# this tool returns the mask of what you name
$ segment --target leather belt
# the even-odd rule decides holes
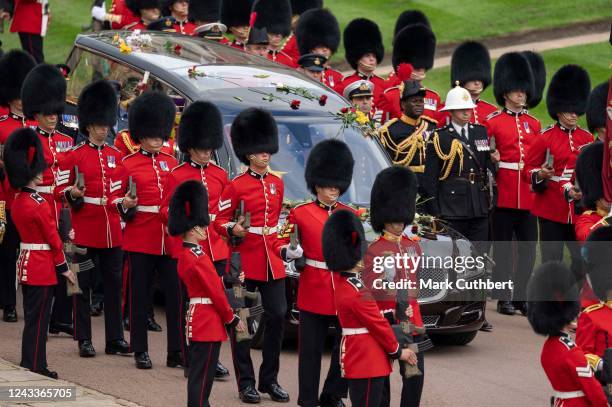
[[[55,186],[34,186],[33,188],[36,192],[41,193],[49,194],[53,193]]]
[[[342,328],[342,335],[345,336],[357,335],[362,334],[366,334],[370,332],[367,328],[363,327],[364,328]]]
[[[585,397],[585,395],[583,391],[579,390],[575,391],[567,392],[554,391],[553,394],[554,397],[560,399],[570,399],[574,398]]]
[[[42,244],[24,243],[20,243],[20,248],[21,250],[42,251],[50,251],[51,247],[47,244]]]
[[[305,264],[316,268],[328,270],[327,264],[324,262],[319,261],[311,259],[306,258],[305,263]]]
[[[277,233],[278,228],[276,227],[278,226],[270,227],[266,226],[264,227],[249,227],[248,232],[251,233],[259,235],[269,235]]]
[[[457,178],[462,178],[467,180],[471,183],[473,184],[478,181],[479,182],[486,182],[486,177],[482,174],[478,172],[471,172],[469,173],[462,173],[458,175],[454,176]]]
[[[195,298],[190,298],[189,303],[189,305],[203,304],[207,304],[209,305],[213,304],[211,299],[207,297],[193,297]]]
[[[506,169],[518,171],[524,169],[524,162],[505,162],[501,161],[498,163],[500,169]]]
[[[84,196],[83,199],[84,202],[87,203],[95,205],[103,206],[106,205],[107,198],[102,198],[90,197]]]
[[[160,209],[160,206],[150,206],[138,205],[136,208],[137,212],[155,213],[159,213]]]

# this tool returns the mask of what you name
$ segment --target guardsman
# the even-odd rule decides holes
[[[220,13],[221,19],[221,23],[225,25],[234,38],[230,45],[234,48],[244,50],[248,39],[250,26],[251,8],[254,0],[221,0],[221,9]]]
[[[257,0],[253,5],[252,13],[256,16],[254,23],[254,28],[266,28],[269,41],[267,59],[287,66],[293,68],[297,68],[297,62],[283,51],[281,45],[284,38],[290,35],[291,29],[291,6],[289,0]]]
[[[531,51],[524,51],[520,53],[528,60],[534,79],[534,91],[530,98],[527,102],[526,107],[532,109],[536,107],[542,101],[543,93],[546,83],[546,70],[545,63],[542,56],[538,53]]]
[[[399,359],[413,365],[417,365],[417,356],[410,349],[401,349],[392,329],[386,319],[382,316],[373,296],[356,274],[358,265],[363,259],[367,246],[364,230],[360,219],[352,211],[340,210],[330,216],[324,227],[322,240],[324,260],[329,270],[335,274],[338,281],[334,290],[334,295],[338,317],[342,330],[340,366],[342,376],[348,380],[349,397],[354,407],[379,406],[383,397],[385,383],[392,369],[391,359]]]
[[[335,16],[327,9],[315,8],[305,12],[300,16],[295,30],[295,34],[290,38],[296,38],[300,55],[309,54],[319,54],[324,56],[328,62],[332,55],[336,53],[340,42],[340,31],[338,22]],[[333,89],[341,83],[343,77],[341,73],[333,69],[326,62],[322,76],[324,84]]]
[[[401,91],[400,98],[403,113],[399,119],[393,119],[384,124],[379,131],[380,141],[387,152],[394,165],[399,165],[409,168],[416,174],[419,181],[419,187],[423,188],[421,180],[425,170],[425,163],[426,143],[434,136],[437,123],[434,119],[424,114],[424,99],[426,92],[425,88],[420,85],[418,81],[410,80],[403,83],[400,87]]]
[[[575,220],[575,201],[580,201],[581,193],[572,182],[576,159],[581,148],[593,141],[593,136],[587,131],[580,128],[576,123],[579,116],[585,113],[587,100],[591,89],[588,73],[582,68],[576,65],[565,65],[556,72],[549,85],[546,101],[549,115],[557,123],[543,130],[527,151],[526,166],[527,172],[523,176],[529,180],[535,193],[531,213],[538,218],[540,236],[540,248],[543,261],[562,261],[564,241],[570,252],[572,260],[572,270],[578,280],[581,273],[582,265],[579,246],[576,242],[574,226]],[[554,158],[551,167],[547,162],[547,153]]]
[[[11,22],[10,27],[10,32],[18,34],[23,50],[33,56],[37,63],[44,63],[43,44],[43,39],[46,35],[50,21],[49,0],[28,1],[20,0],[6,0],[5,12],[9,13]]]
[[[44,198],[40,196],[33,187],[43,179],[42,173],[47,165],[40,140],[34,130],[28,128],[16,130],[8,139],[5,150],[5,165],[10,185],[19,191],[16,195],[12,214],[14,222],[21,239],[19,256],[16,265],[18,280],[22,284],[24,313],[24,328],[22,336],[22,351],[20,365],[34,372],[56,379],[57,373],[48,369],[46,355],[47,327],[50,319],[53,288],[57,283],[59,273],[73,283],[76,277],[68,268],[63,251],[63,246],[56,227],[54,210]]]
[[[365,256],[363,276],[368,288],[372,290],[380,310],[391,325],[396,325],[403,321],[408,321],[416,328],[411,332],[405,332],[419,348],[417,365],[422,374],[404,378],[405,364],[399,365],[402,378],[401,407],[418,406],[420,402],[424,380],[424,351],[432,346],[430,341],[424,334],[424,327],[418,302],[417,290],[413,289],[383,291],[373,283],[376,279],[390,282],[411,281],[415,283],[418,281],[418,268],[410,259],[410,264],[405,267],[396,265],[390,269],[391,275],[376,273],[373,266],[376,257],[381,258],[408,255],[411,259],[422,254],[417,236],[407,236],[404,231],[414,221],[417,189],[417,181],[415,175],[407,168],[395,166],[381,171],[374,182],[371,195],[370,220],[374,231],[379,234],[369,247]],[[390,388],[387,382],[382,406],[390,406]],[[398,313],[402,311],[407,314],[401,318]],[[401,301],[398,308],[398,297]]]
[[[118,30],[133,23],[137,23],[139,21],[139,17],[132,12],[127,6],[126,2],[130,0],[112,0],[111,7],[110,5],[109,11],[105,20],[110,21],[111,25],[111,29]]]
[[[541,353],[541,364],[553,390],[551,402],[556,406],[597,407],[607,407],[608,403],[601,386],[596,378],[583,349],[571,339],[570,332],[572,325],[580,310],[575,279],[569,269],[560,262],[548,262],[538,267],[533,273],[527,289],[527,317],[533,329],[536,333],[547,337]]]
[[[125,0],[127,8],[136,16],[140,19],[139,20],[125,25],[122,29],[131,31],[140,30],[147,30],[148,25],[159,19],[161,15],[161,0]]]
[[[299,59],[301,52],[298,44],[296,31],[302,14],[312,9],[321,9],[323,6],[323,0],[291,0],[292,22],[292,28],[293,32],[289,35],[282,48],[283,51],[293,59],[297,61]]]
[[[518,53],[508,53],[501,56],[496,63],[494,70],[493,90],[497,102],[501,109],[487,117],[485,124],[490,139],[495,138],[496,148],[500,155],[500,160],[495,179],[498,192],[492,217],[492,228],[494,255],[498,260],[492,274],[495,281],[507,281],[514,276],[514,292],[507,290],[493,292],[493,298],[498,299],[497,309],[501,314],[512,315],[516,312],[515,307],[524,312],[525,289],[535,261],[535,242],[537,238],[537,224],[531,212],[533,197],[529,182],[522,177],[526,172],[525,165],[528,149],[538,136],[541,128],[539,121],[526,112],[525,106],[534,93],[534,81],[530,66],[525,57]],[[515,237],[518,243],[515,257],[512,241]],[[515,261],[506,261],[513,257]]]
[[[95,265],[100,268],[104,287],[105,350],[106,354],[129,354],[129,345],[123,338],[123,332],[121,320],[121,280],[123,254],[121,249],[122,235],[120,220],[120,211],[136,206],[136,201],[127,195],[123,197],[123,185],[127,182],[122,164],[122,154],[116,148],[105,143],[108,133],[117,120],[116,93],[111,84],[105,81],[96,81],[86,86],[79,97],[78,110],[80,131],[88,136],[88,140],[76,146],[71,150],[62,164],[62,170],[69,174],[62,188],[62,193],[72,209],[72,219],[75,235],[74,244],[87,250],[86,254],[76,256],[80,269],[78,280],[83,293],[73,296],[74,320],[74,336],[79,344],[79,354],[83,357],[91,357],[95,355],[95,350],[92,344],[90,301]],[[76,177],[76,166],[82,177],[84,187]]]
[[[305,175],[307,186],[316,199],[311,202],[296,206],[290,212],[281,236],[287,244],[290,240],[290,236],[297,227],[299,242],[304,251],[305,265],[300,274],[300,282],[297,295],[297,306],[299,310],[299,354],[298,375],[299,387],[298,406],[335,406],[342,405],[341,399],[347,395],[347,382],[341,378],[339,361],[341,330],[337,317],[334,296],[334,288],[338,281],[338,275],[330,273],[323,258],[322,243],[323,226],[331,214],[339,210],[354,210],[338,200],[351,184],[354,162],[350,149],[344,142],[337,140],[325,140],[315,145],[311,151],[305,169]],[[329,326],[336,327],[336,336],[330,365],[321,394],[317,401],[321,366],[321,359]]]
[[[172,168],[176,167],[178,161],[172,156],[161,152],[164,140],[168,140],[173,126],[177,107],[169,96],[158,92],[146,92],[131,103],[129,116],[130,132],[140,145],[139,151],[124,158],[123,164],[126,174],[136,186],[136,198],[139,204],[124,214],[125,222],[123,250],[128,253],[129,270],[130,304],[130,350],[134,352],[136,368],[149,369],[153,367],[148,352],[147,327],[148,311],[151,305],[150,293],[152,289],[154,272],[159,273],[166,300],[167,367],[185,366],[183,338],[181,334],[181,306],[179,302],[179,281],[176,269],[176,260],[170,256],[171,241],[159,214],[166,180]]]
[[[175,32],[187,35],[193,35],[196,26],[189,18],[189,12],[191,5],[189,0],[165,0],[162,7],[162,15],[172,17],[174,21],[173,27]],[[214,1],[210,3],[216,3]]]
[[[421,85],[426,77],[426,72],[433,67],[436,44],[436,39],[435,35],[429,26],[423,23],[419,23],[407,26],[397,33],[394,42],[392,62],[396,75],[391,77],[385,84],[386,88],[381,100],[379,108],[383,111],[382,115],[383,122],[401,116],[402,112],[400,101],[401,95],[400,87],[403,80],[409,80],[398,72],[402,64],[410,64],[412,69],[409,79],[418,81]],[[424,100],[425,115],[438,120],[438,110],[440,106],[440,97],[435,91],[426,88]]]
[[[485,89],[490,85],[492,80],[491,73],[491,64],[489,51],[482,43],[474,41],[466,41],[458,46],[453,53],[451,60],[451,88],[457,84],[462,87],[468,90],[475,106],[469,123],[484,124],[488,116],[497,110],[496,106],[481,99],[480,96]],[[439,121],[443,124],[450,124],[450,116],[440,109],[439,116]]]
[[[327,61],[326,57],[320,54],[303,54],[298,61],[299,66],[297,70],[317,81],[323,82],[323,74],[325,70],[325,65]]]
[[[248,40],[245,46],[244,50],[249,54],[263,57],[267,58],[268,51],[269,39],[265,28],[260,28],[252,27],[249,32]]]
[[[386,86],[385,80],[374,73],[377,67],[382,61],[384,57],[384,47],[380,30],[377,24],[369,19],[362,18],[358,18],[351,21],[346,27],[343,34],[343,39],[345,51],[345,57],[347,61],[355,71],[353,74],[343,77],[342,82],[335,87],[336,92],[342,94],[345,88],[350,84],[359,80],[367,80],[375,84],[374,104],[377,105]]]
[[[22,84],[26,76],[36,64],[35,60],[28,54],[19,50],[11,50],[0,59],[0,105],[9,109],[8,113],[0,118],[0,160],[2,155],[1,150],[9,136],[13,131],[31,124],[26,121],[23,111],[20,93]],[[0,248],[0,305],[3,309],[3,322],[17,322],[15,280],[16,276],[14,266],[16,261],[19,244],[19,238],[10,214],[15,192],[11,189],[5,174],[3,174],[5,213],[5,232]]]
[[[377,124],[379,123],[376,117],[376,111],[373,105],[374,90],[375,86],[373,83],[366,80],[361,80],[352,83],[345,88],[343,96],[357,109],[368,116],[372,120],[377,120]]]
[[[178,185],[187,180],[196,180],[202,183],[207,192],[210,218],[214,221],[219,211],[219,200],[223,192],[229,185],[228,173],[214,162],[215,151],[223,146],[223,123],[221,113],[215,105],[209,102],[197,101],[187,107],[182,115],[179,130],[178,144],[181,151],[185,156],[185,162],[172,169],[166,180],[163,190],[163,196],[160,213],[164,222],[168,223],[168,207],[173,193]],[[220,277],[225,275],[229,250],[227,242],[221,238],[213,226],[206,228],[206,239],[199,242],[202,249],[213,263]],[[228,376],[230,371],[218,362],[215,377],[220,379]],[[179,255],[181,248],[179,239],[175,239],[172,254],[175,259]]]
[[[222,341],[228,340],[226,329],[244,331],[247,327],[233,312],[226,297],[224,287],[210,259],[198,244],[207,238],[207,227],[210,222],[206,190],[199,180],[188,180],[177,187],[170,202],[168,227],[170,235],[182,237],[182,247],[178,262],[178,273],[187,290],[189,298],[189,312],[187,318],[186,331],[190,349],[190,366],[188,380],[188,407],[196,407],[209,406],[208,399],[211,392]]]
[[[593,135],[597,135],[597,138],[601,140],[605,139],[606,123],[606,108],[608,105],[608,97],[607,92],[608,82],[603,82],[594,88],[591,92],[587,101],[586,114],[587,123],[589,130]]]
[[[219,201],[219,212],[215,221],[215,227],[218,233],[227,238],[235,237],[243,239],[236,249],[240,254],[247,290],[252,292],[258,289],[262,299],[266,333],[263,340],[263,361],[259,371],[259,391],[269,394],[273,401],[289,402],[289,395],[278,383],[281,347],[287,307],[285,293],[285,268],[281,254],[281,242],[278,238],[278,222],[284,195],[284,181],[269,171],[270,157],[278,151],[278,129],[273,116],[263,109],[250,108],[241,112],[234,120],[231,130],[231,140],[235,154],[248,169],[232,180],[230,184],[223,192]],[[259,403],[260,396],[255,387],[255,378],[250,352],[251,340],[237,342],[232,334],[232,347],[240,399],[249,403]],[[244,215],[234,220],[235,212],[238,207],[244,207]],[[250,214],[250,228],[244,228],[245,214]],[[285,259],[290,259],[286,249]],[[294,258],[302,256],[294,253]]]
[[[124,129],[119,132],[115,138],[113,145],[116,148],[121,152],[123,157],[134,153],[139,151],[140,147],[139,143],[132,138],[130,134],[129,129]],[[165,154],[174,155],[175,151],[175,139],[170,139],[163,142],[162,150]]]

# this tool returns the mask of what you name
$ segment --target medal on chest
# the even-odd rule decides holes
[[[437,102],[435,99],[431,98],[424,98],[424,108],[428,110],[431,110],[436,111],[437,109]]]
[[[525,131],[527,134],[531,133],[530,128],[528,122],[523,122],[523,126],[525,130]]]
[[[272,195],[276,195],[277,187],[276,189],[276,184],[272,183],[270,185],[269,183],[269,188],[270,192]]]
[[[160,161],[159,164],[162,171],[169,171],[169,167],[167,162],[165,161]]]
[[[107,164],[109,168],[115,168],[116,166],[116,162],[115,157],[114,155],[110,155],[108,156],[107,157]]]

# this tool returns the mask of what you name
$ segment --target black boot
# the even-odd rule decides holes
[[[223,379],[229,376],[230,374],[229,370],[219,362],[218,362],[216,367],[215,376],[215,380],[218,380]]]
[[[258,390],[263,393],[267,393],[273,401],[278,402],[289,402],[290,400],[289,394],[277,383],[273,383],[268,385],[261,385],[260,383]]]
[[[167,367],[173,368],[180,367],[184,367],[185,363],[183,361],[182,355],[180,351],[173,351],[167,353]]]
[[[3,316],[3,321],[8,322],[17,322],[18,320],[17,314],[16,310],[14,306],[6,306],[4,307]]]
[[[527,303],[524,301],[513,301],[513,305],[515,309],[519,311],[523,316],[526,316],[527,310]]]
[[[260,395],[257,391],[254,386],[250,386],[250,385],[239,391],[239,397],[242,402],[250,404],[256,404],[260,403],[261,399]]]
[[[93,316],[99,316],[102,314],[103,310],[103,303],[99,302],[95,302],[91,304],[90,309],[90,315]]]
[[[82,357],[94,357],[96,354],[94,347],[90,340],[82,340],[84,341],[79,341],[79,356]]]
[[[147,327],[148,331],[157,332],[161,332],[162,330],[162,328],[155,320],[152,316],[147,319]]]
[[[57,372],[53,371],[51,371],[46,367],[36,372],[34,372],[53,379],[58,379],[58,375]]]
[[[123,339],[120,339],[112,341],[106,343],[105,352],[107,354],[114,354],[127,355],[130,353],[129,344]]]
[[[55,323],[51,322],[49,326],[49,333],[52,334],[58,334],[61,332],[65,333],[70,336],[74,336],[74,331],[73,326],[72,324],[64,323]]]
[[[499,300],[497,303],[497,312],[504,315],[514,315],[515,313],[515,309],[513,303],[510,301],[505,301]]]
[[[152,363],[148,354],[148,352],[138,352],[134,354],[135,363],[137,368],[140,369],[151,369],[152,367]]]

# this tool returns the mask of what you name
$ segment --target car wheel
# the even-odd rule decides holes
[[[453,334],[443,335],[430,335],[431,340],[437,345],[465,346],[471,342],[477,335],[478,331],[473,331],[471,332],[466,332]]]

